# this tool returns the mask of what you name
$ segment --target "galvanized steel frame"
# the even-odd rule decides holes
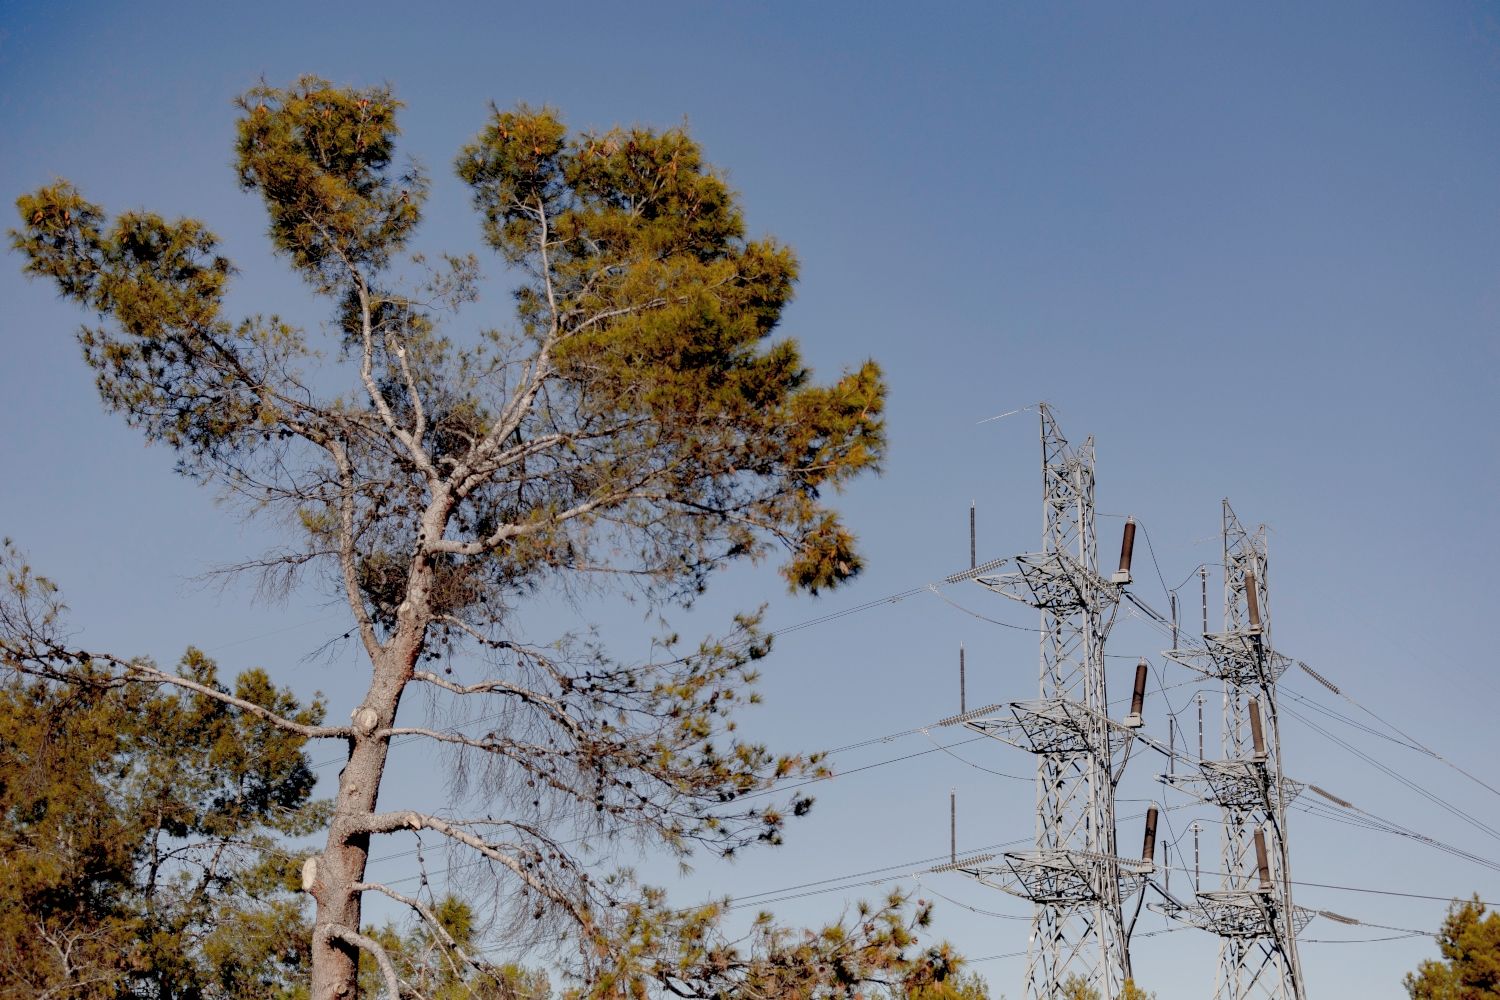
[[[1192,906],[1165,909],[1170,915],[1219,935],[1221,943],[1213,998],[1222,1000],[1304,1000],[1305,994],[1296,938],[1313,913],[1295,906],[1292,900],[1286,806],[1305,786],[1283,776],[1275,684],[1291,661],[1274,650],[1271,639],[1267,549],[1264,527],[1248,532],[1226,498],[1222,505],[1224,584],[1224,631],[1205,635],[1203,648],[1168,650],[1168,658],[1223,682],[1222,760],[1200,762],[1197,776],[1175,776],[1168,783],[1220,805],[1223,822],[1221,838],[1221,889],[1198,894]],[[1257,701],[1264,745],[1257,753],[1252,736],[1250,699]],[[1262,884],[1255,845],[1257,831],[1265,841],[1268,879]]]
[[[951,865],[989,885],[1031,900],[1034,906],[1024,988],[1027,1000],[1053,1000],[1064,981],[1077,975],[1106,1000],[1118,997],[1129,974],[1121,902],[1122,878],[1134,889],[1150,866],[1117,857],[1114,809],[1114,753],[1130,734],[1108,719],[1104,647],[1118,607],[1120,588],[1099,574],[1094,509],[1095,479],[1092,437],[1075,450],[1063,436],[1049,407],[1040,405],[1044,515],[1042,551],[1014,558],[1012,572],[977,576],[977,582],[995,592],[1038,608],[1041,613],[1039,699],[969,713],[956,721],[1037,755],[1035,850]]]

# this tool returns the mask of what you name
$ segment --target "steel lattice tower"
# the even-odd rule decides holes
[[[1271,645],[1265,528],[1248,533],[1226,499],[1223,503],[1224,631],[1204,635],[1202,648],[1170,650],[1167,657],[1223,683],[1222,759],[1200,761],[1197,771],[1166,776],[1168,783],[1219,806],[1223,817],[1221,886],[1217,891],[1199,892],[1193,905],[1167,907],[1168,914],[1217,934],[1221,940],[1214,1000],[1304,1000],[1305,995],[1295,939],[1312,914],[1292,904],[1286,817],[1288,804],[1304,786],[1283,776],[1275,684],[1291,662]]]
[[[1063,437],[1048,406],[1040,406],[1044,516],[1042,551],[991,563],[948,579],[973,579],[992,590],[1041,610],[1039,699],[984,707],[949,720],[1037,755],[1035,850],[967,858],[943,868],[962,871],[989,885],[1034,902],[1025,987],[1027,1000],[1053,1000],[1065,980],[1079,976],[1105,1000],[1117,998],[1129,973],[1120,900],[1152,870],[1149,862],[1117,857],[1114,810],[1115,756],[1134,731],[1108,718],[1103,648],[1118,606],[1120,588],[1098,573],[1094,507],[1094,458],[1092,438],[1076,449]]]

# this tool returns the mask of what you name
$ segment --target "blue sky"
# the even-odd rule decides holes
[[[266,249],[260,204],[236,189],[231,169],[232,97],[262,77],[279,84],[309,71],[349,85],[389,81],[404,102],[405,148],[434,174],[424,248],[478,250],[478,228],[448,164],[494,102],[552,104],[575,127],[684,120],[741,194],[751,229],[795,246],[804,276],[784,325],[823,375],[873,355],[889,373],[891,448],[884,477],[859,484],[842,500],[871,565],[857,585],[820,599],[789,599],[769,572],[738,569],[717,582],[691,629],[768,600],[773,624],[790,624],[937,580],[966,563],[966,507],[977,500],[981,558],[1034,548],[1040,523],[1034,414],[978,421],[1046,398],[1072,437],[1098,439],[1101,511],[1134,514],[1147,528],[1168,587],[1217,554],[1218,499],[1229,495],[1245,520],[1270,524],[1277,642],[1374,711],[1493,783],[1494,639],[1500,284],[1500,8],[1479,3],[1188,5],[675,3],[539,5],[48,4],[11,0],[0,12],[0,190],[8,198],[64,175],[96,202],[203,217],[241,267],[231,305],[323,324],[322,308]],[[303,692],[328,691],[337,717],[358,699],[358,665],[350,655],[306,656],[346,626],[317,592],[265,607],[245,587],[207,588],[193,579],[212,565],[257,552],[274,526],[242,522],[99,407],[71,334],[84,317],[20,275],[15,256],[0,272],[0,410],[6,428],[0,526],[64,585],[88,643],[172,660],[189,641],[217,651],[226,669],[262,664]],[[968,646],[972,701],[1033,696],[1037,658],[1031,640],[924,595],[787,636],[769,665],[754,731],[783,746],[834,747],[925,725],[956,710],[956,647]],[[959,792],[961,849],[1031,835],[1031,787],[933,753],[829,781],[784,848],[679,876],[644,862],[681,899],[756,892],[916,861],[946,852],[948,790]],[[1288,719],[1286,769],[1372,811],[1489,858],[1500,856],[1495,837],[1433,806],[1367,763],[1371,756],[1496,826],[1500,799],[1438,763],[1324,718],[1357,755]],[[1293,813],[1294,875],[1310,883],[1500,900],[1496,873],[1408,841]],[[1374,944],[1309,944],[1302,950],[1313,994],[1400,996],[1399,976],[1435,949],[1420,939]],[[1136,968],[1163,1000],[1205,995],[1216,943],[1187,930],[1138,942]],[[1435,927],[1443,903],[1306,886],[1297,901],[1383,925]],[[937,928],[973,957],[1023,951],[1026,924],[941,902]],[[1021,903],[947,875],[922,886],[980,910],[1024,917]],[[807,923],[834,916],[871,886],[777,903],[778,916]],[[978,614],[1029,626],[1032,615],[976,588],[943,593]],[[932,747],[919,732],[839,756],[844,770]],[[954,752],[983,767],[1024,776],[1033,764],[1016,750],[977,743]],[[1129,618],[1115,631],[1110,652],[1160,660],[1158,636]],[[402,762],[386,803],[419,792],[436,760]],[[999,992],[1020,996],[1021,961],[1001,958],[977,965]],[[1162,797],[1145,762],[1132,767],[1124,797]],[[1319,920],[1304,935],[1319,941],[1383,936]],[[504,319],[507,298],[496,287],[469,321]],[[1302,675],[1288,689],[1354,713]],[[1137,565],[1142,595],[1163,606],[1162,587]],[[1120,522],[1104,518],[1100,534],[1112,549]],[[636,633],[613,609],[598,609],[605,622]]]

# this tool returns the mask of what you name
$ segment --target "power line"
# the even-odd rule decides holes
[[[837,777],[882,767],[938,752],[944,752],[970,767],[1014,780],[1031,780],[983,767],[953,752],[952,748],[979,741],[985,737],[979,736],[945,745],[937,742],[925,726],[864,740],[824,752],[834,754],[912,735],[919,732],[933,740],[933,747],[828,775],[813,778],[787,785],[764,789],[741,797],[747,798],[780,793]],[[1302,705],[1365,733],[1432,756],[1493,793],[1500,794],[1496,788],[1429,748],[1354,700],[1304,664],[1300,666],[1323,685],[1400,737],[1396,739],[1294,692],[1287,692]],[[832,622],[873,609],[900,602],[925,591],[933,594],[962,612],[976,618],[1005,628],[1036,633],[1043,630],[1000,621],[965,608],[939,591],[938,584],[928,584],[813,618],[767,633],[767,637],[787,635],[818,625]],[[1497,867],[1496,863],[1443,843],[1351,806],[1346,806],[1354,815],[1347,815],[1317,803],[1310,803],[1301,811],[1376,831],[1417,840],[1471,862],[1493,868]],[[891,875],[865,883],[850,883],[850,879],[882,874],[903,866],[888,866],[853,875],[815,881],[755,894],[735,902],[734,908],[753,905],[764,905],[891,881],[907,876]],[[1313,729],[1454,814],[1499,840],[1500,833],[1461,809],[1436,797],[1394,770],[1369,757],[1289,708],[1287,712]],[[1361,887],[1287,880],[1291,884],[1335,890],[1366,893],[1425,900],[1443,900],[1449,897],[1443,897]],[[1132,594],[1126,596],[1144,615],[1136,615],[1161,631],[1166,631],[1167,621]],[[332,616],[316,619],[220,645],[215,650],[223,649],[301,628]],[[1161,694],[1169,716],[1175,721],[1179,714],[1166,692],[1181,685],[1164,685],[1161,671],[1153,664],[1157,688]],[[1167,587],[1148,532],[1144,531],[1148,550],[1163,590],[1170,595],[1174,592]],[[933,890],[935,895],[974,912],[1005,919],[1027,919],[983,910],[961,903]],[[1369,941],[1394,940],[1427,933],[1400,928],[1389,928],[1403,932],[1395,937],[1363,939]],[[685,661],[689,656],[671,661],[641,665],[630,670],[657,669]],[[501,717],[498,713],[451,727],[454,731]],[[420,853],[420,848],[413,851],[371,859],[372,864]],[[1331,940],[1307,939],[1309,943],[1361,943],[1360,940]],[[402,744],[420,737],[408,736],[394,739],[392,744]],[[341,762],[342,757],[318,763],[315,768]],[[1185,756],[1179,758],[1173,745],[1167,749],[1172,759],[1190,759]],[[1178,929],[1171,928],[1163,931],[1147,932],[1136,936],[1145,937]],[[432,874],[438,874],[469,866],[459,864]],[[989,956],[974,961],[986,961],[1011,956]],[[944,585],[960,581],[950,578]],[[473,864],[484,864],[483,859]]]
[[[1294,804],[1294,808],[1305,813],[1417,841],[1460,859],[1500,873],[1500,862],[1473,853],[1446,843],[1347,803],[1333,801],[1332,797],[1315,786],[1308,786],[1316,793],[1329,800],[1331,805],[1310,802]],[[1352,817],[1344,815],[1342,810],[1359,814]]]
[[[730,905],[731,910],[760,907],[821,895],[878,885],[907,878],[917,879],[923,889],[968,909],[1005,919],[1018,919],[1005,914],[987,912],[951,899],[920,880],[931,872],[923,867],[946,860],[947,855],[936,855],[825,878],[808,881],[735,898]],[[1434,895],[1350,885],[1291,879],[1293,885],[1336,891],[1443,902],[1449,902],[1463,897]],[[1026,837],[962,851],[960,856],[972,856],[1018,846],[1027,842]],[[1341,920],[1375,928],[1401,930],[1401,937],[1425,936],[1431,932],[1405,928],[1395,928],[1345,917]],[[427,876],[436,876],[484,864],[484,858],[431,871]],[[415,875],[385,882],[392,886],[424,877]],[[1186,928],[1173,928],[1134,935],[1139,938]],[[1009,956],[992,956],[967,961],[974,962],[1024,955],[1023,951]],[[1193,870],[1185,866],[1160,865],[1190,874]],[[1144,812],[1121,818],[1127,821],[1142,818]],[[1477,904],[1489,908],[1496,908],[1497,904],[1481,900]],[[1215,876],[1223,873],[1205,869],[1201,874]],[[1357,943],[1331,941],[1326,943]]]
[[[1336,736],[1289,707],[1283,707],[1286,713],[1360,759],[1476,829],[1495,839],[1500,841],[1500,832],[1466,811],[1439,796],[1380,761]]]
[[[1285,694],[1305,707],[1366,734],[1404,748],[1431,756],[1420,746],[1361,723],[1300,693],[1290,690],[1284,690]]]
[[[1295,692],[1286,692],[1301,703],[1372,735],[1428,755],[1493,793],[1500,795],[1499,790],[1367,708],[1304,662],[1296,661],[1298,666],[1322,685],[1395,733],[1400,739],[1396,739],[1364,726]],[[1500,833],[1461,809],[1429,792],[1331,734],[1288,707],[1286,712],[1327,738],[1343,747],[1440,806],[1492,836],[1500,838]],[[1145,615],[1140,618],[1163,632],[1169,629],[1166,620],[1132,593],[1126,592],[1125,596]]]
[[[767,638],[783,636],[890,604],[898,603],[918,594],[929,592],[947,600],[937,588],[945,584],[931,583],[806,620],[766,633]],[[493,713],[439,731],[456,734],[462,728],[496,720],[502,717],[504,713]],[[690,658],[685,656],[659,663],[650,663],[628,668],[630,673],[676,665]],[[326,759],[310,766],[316,769],[346,762],[347,756]],[[392,739],[392,747],[418,741],[424,737],[413,734]],[[991,619],[984,619],[995,624],[1036,633],[1037,629],[1013,625]],[[231,644],[250,641],[257,637],[251,637]],[[908,735],[918,730],[911,730],[898,735]]]
[[[1296,661],[1299,667],[1323,686],[1398,735],[1411,747],[1427,754],[1494,794],[1500,795],[1500,790],[1491,785],[1403,731],[1356,700],[1321,674],[1301,661]]]
[[[1300,938],[1299,942],[1303,944],[1357,944],[1380,943],[1402,940],[1407,940],[1418,937],[1428,937],[1433,936],[1428,932],[1419,932],[1421,931],[1380,937],[1352,939],[1332,939]]]
[[[1342,740],[1289,707],[1283,706],[1282,710],[1318,733],[1442,808],[1492,837],[1500,840],[1500,832],[1466,811],[1432,792],[1390,767]],[[1494,791],[1492,787],[1363,707],[1305,664],[1298,661],[1300,667],[1326,687],[1387,726],[1408,742],[1399,744],[1434,757],[1465,776]],[[1287,692],[1300,702],[1372,734],[1388,740],[1392,739],[1361,725],[1293,692]],[[1164,618],[1128,592],[1126,596],[1144,613],[1143,620],[1161,630],[1165,624]],[[1413,839],[1425,840],[1445,850],[1447,846],[1420,835]],[[1475,857],[1460,851],[1460,856]],[[1479,863],[1488,864],[1486,860],[1480,859]]]
[[[342,616],[342,612],[335,612],[281,628],[234,640],[204,649],[204,653],[215,653],[226,649],[293,631]]]
[[[1017,625],[989,617],[959,604],[939,591],[934,586],[930,588],[930,592],[954,608],[977,619],[987,623],[1013,630],[1035,633],[1042,633],[1041,629],[1028,626]]]
[[[1380,895],[1394,897],[1444,902],[1463,901],[1466,897],[1453,895],[1441,896],[1389,890],[1305,881],[1293,881],[1296,885],[1357,893]],[[1498,904],[1477,899],[1478,905],[1494,910]]]
[[[737,801],[779,794],[795,789],[894,764],[983,740],[988,737],[977,736],[946,745],[940,745],[849,769],[792,783],[783,784],[738,796]],[[413,849],[369,858],[367,864],[382,863],[416,855],[421,849]],[[851,745],[855,747],[881,742],[885,737]],[[582,836],[563,843],[568,844],[576,843],[589,838]],[[921,730],[909,730],[894,736],[903,736]]]
[[[1014,775],[988,768],[967,759],[953,752],[951,747],[967,744],[986,737],[982,736],[946,746],[938,744],[927,730],[923,728],[922,732],[934,743],[935,748],[941,750],[962,763],[968,766],[989,774],[1012,780],[1027,782],[1033,782],[1035,777],[1027,777]]]
[[[1021,951],[987,956],[978,958],[966,959],[969,964],[1022,957],[1027,955],[1026,950]],[[1143,938],[1178,932],[1188,928],[1182,927],[1168,927],[1150,931],[1142,932],[1133,936],[1133,939]]]

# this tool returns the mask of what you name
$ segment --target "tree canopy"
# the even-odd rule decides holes
[[[11,673],[0,685],[0,986],[2,998],[69,997],[213,998],[278,996],[289,972],[305,967],[309,941],[288,930],[302,924],[295,888],[297,859],[278,848],[281,835],[308,833],[326,821],[326,805],[312,800],[313,778],[299,738],[200,694],[109,683],[68,684]],[[322,705],[301,706],[289,693],[271,686],[262,670],[242,673],[231,688],[239,696],[311,723],[321,718]],[[185,678],[221,690],[215,664],[192,649],[177,668]]]
[[[175,450],[181,472],[287,527],[283,546],[238,566],[289,592],[309,573],[341,594],[370,667],[368,692],[342,723],[326,724],[142,661],[73,645],[48,595],[11,593],[4,638],[7,662],[31,673],[64,679],[83,669],[208,697],[297,738],[342,741],[349,751],[328,815],[325,844],[301,873],[317,908],[311,945],[313,996],[351,997],[362,949],[375,957],[392,995],[399,975],[381,943],[361,930],[361,897],[377,891],[421,913],[419,901],[364,877],[373,837],[431,835],[474,853],[500,884],[512,930],[526,940],[574,940],[583,977],[603,966],[622,887],[576,844],[627,836],[680,853],[778,842],[786,814],[806,812],[810,799],[744,800],[787,776],[821,773],[818,760],[738,739],[733,713],[754,698],[755,664],[770,648],[754,613],[694,646],[667,635],[649,662],[618,660],[603,641],[569,634],[537,641],[526,627],[536,601],[622,588],[655,608],[691,603],[717,569],[779,550],[788,586],[816,592],[856,576],[863,562],[828,496],[878,466],[884,447],[884,381],[870,360],[823,384],[814,380],[793,340],[774,336],[798,276],[794,253],[771,238],[751,238],[736,196],[683,128],[570,132],[550,109],[496,109],[456,160],[511,311],[508,320],[488,305],[478,257],[413,252],[429,182],[397,153],[399,103],[387,88],[341,88],[308,76],[285,88],[261,84],[239,98],[234,167],[241,186],[264,201],[271,245],[326,309],[328,342],[267,310],[232,317],[224,302],[235,268],[205,223],[135,210],[112,216],[64,180],[21,197],[13,241],[31,272],[99,319],[78,334],[103,402],[152,441]],[[417,736],[459,753],[449,806],[439,811],[376,807],[391,742]],[[397,715],[412,684],[495,722],[479,735]]]
[[[945,943],[921,948],[918,935],[931,921],[931,905],[925,900],[912,901],[900,891],[890,894],[879,907],[862,903],[852,915],[818,930],[794,930],[775,923],[770,913],[760,912],[742,938],[725,935],[724,919],[730,900],[683,910],[669,909],[660,890],[648,889],[611,926],[619,937],[607,951],[609,959],[578,1000],[623,1000],[640,997],[677,997],[689,1000],[870,1000],[881,996],[896,1000],[986,1000],[981,986],[970,977],[965,983],[957,974],[963,962]]]

